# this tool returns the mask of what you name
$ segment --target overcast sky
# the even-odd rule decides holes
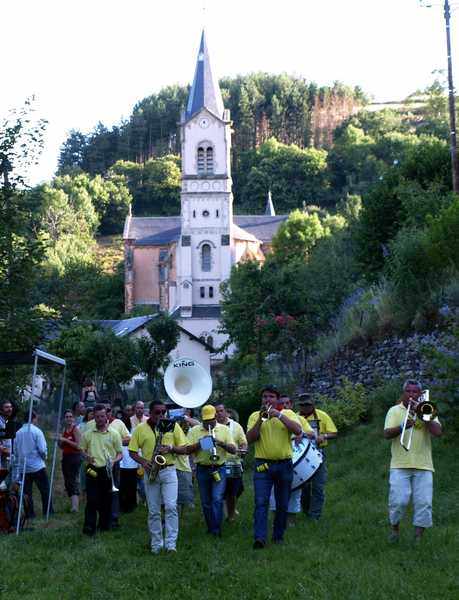
[[[192,79],[201,29],[205,23],[213,67],[218,77],[260,71],[294,74],[325,85],[337,80],[349,85],[359,85],[377,100],[397,100],[432,83],[434,70],[446,68],[444,21],[440,1],[432,0],[433,8],[421,8],[419,0],[164,0],[3,0],[1,11],[2,76],[0,86],[0,118],[10,109],[21,105],[26,97],[35,94],[38,115],[49,121],[45,147],[40,164],[31,174],[32,183],[51,178],[55,170],[59,148],[72,128],[88,133],[100,120],[110,126],[129,116],[135,102],[171,83],[187,84]],[[456,41],[459,12],[452,12],[453,57],[456,79],[459,60]]]

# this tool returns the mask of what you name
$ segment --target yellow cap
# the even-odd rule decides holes
[[[214,419],[216,415],[216,411],[214,406],[210,405],[205,405],[204,407],[203,405],[201,412],[201,416],[203,421],[210,420]]]

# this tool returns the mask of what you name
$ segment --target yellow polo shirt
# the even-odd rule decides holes
[[[337,429],[333,421],[329,415],[325,412],[319,409],[315,409],[319,422],[319,434],[333,433],[337,433]],[[315,420],[314,412],[305,419],[310,422]],[[318,446],[323,447],[328,446],[328,441],[326,440]]]
[[[260,437],[255,443],[255,458],[270,460],[282,460],[292,458],[292,448],[291,433],[278,417],[272,417],[261,423],[260,431]],[[290,409],[285,409],[280,412],[293,421],[301,425],[298,415]],[[259,417],[260,411],[256,411],[250,415],[246,431],[250,431],[257,421]]]
[[[108,428],[111,431],[116,431],[120,435],[121,439],[123,439],[130,436],[129,431],[124,423],[119,419],[115,419],[109,423]],[[96,424],[94,419],[88,423],[85,431],[94,430],[96,429]]]
[[[121,437],[116,431],[108,429],[104,433],[96,429],[98,428],[90,428],[83,435],[80,444],[81,449],[94,459],[94,463],[96,467],[102,467],[106,465],[107,460],[107,456],[114,460],[117,454],[122,452],[122,442]]]
[[[151,461],[156,443],[156,432],[154,432],[147,421],[137,426],[134,430],[128,446],[129,450],[137,452],[141,451],[142,455],[147,461]],[[162,435],[161,445],[186,446],[187,441],[184,433],[179,424],[175,423],[173,430]],[[164,454],[167,466],[171,466],[175,465],[177,456],[171,453]]]
[[[175,461],[177,470],[187,472],[192,472],[188,455],[175,455]]]
[[[304,417],[300,415],[297,415],[299,419],[302,429],[304,433],[313,433],[313,431],[307,419]]]
[[[222,448],[216,445],[218,460],[214,464],[210,459],[211,455],[209,451],[205,451],[199,448],[194,454],[196,463],[203,465],[212,465],[221,466],[225,461],[228,453]],[[202,438],[209,435],[209,431],[202,424],[198,424],[190,429],[187,436],[188,445],[192,445],[198,442]],[[228,427],[217,423],[213,431],[214,438],[219,441],[228,444],[234,443],[232,436]]]
[[[426,426],[423,422],[417,419],[414,428],[410,450],[406,451],[400,444],[400,435],[391,439],[391,459],[390,468],[410,468],[424,470],[434,471],[432,458],[431,439],[431,435]],[[407,408],[401,403],[390,408],[386,415],[384,429],[403,426]],[[405,440],[407,440],[411,429],[407,429],[405,435]],[[433,420],[439,423],[438,417]]]
[[[228,422],[224,426],[228,427],[232,437],[233,441],[238,449],[241,445],[245,445],[247,448],[247,440],[244,431],[242,427],[238,422],[228,418]],[[227,452],[225,458],[225,462],[238,463],[238,464],[242,462],[241,458],[238,454],[234,455]]]

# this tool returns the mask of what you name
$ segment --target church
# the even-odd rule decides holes
[[[274,235],[287,216],[275,214],[273,203],[269,194],[264,215],[234,215],[230,158],[232,126],[229,110],[224,107],[220,88],[212,70],[204,30],[200,42],[194,77],[186,108],[181,114],[180,129],[182,174],[181,181],[181,215],[166,217],[143,217],[127,216],[123,233],[125,260],[125,308],[128,313],[137,305],[151,306],[153,311],[166,311],[174,317],[183,328],[216,350],[214,359],[222,358],[218,351],[228,337],[220,332],[220,284],[229,278],[232,266],[243,260],[264,261]]]

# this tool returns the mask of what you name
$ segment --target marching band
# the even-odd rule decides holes
[[[237,519],[237,500],[243,491],[243,460],[250,444],[254,449],[253,480],[254,495],[253,548],[259,550],[268,544],[268,509],[274,510],[272,544],[282,544],[288,523],[300,511],[312,520],[320,520],[325,498],[324,490],[327,477],[326,448],[328,441],[337,438],[337,429],[330,416],[318,408],[309,394],[299,394],[297,401],[298,412],[294,412],[292,400],[270,384],[261,390],[260,408],[249,416],[246,433],[221,401],[214,406],[207,402],[212,386],[195,382],[194,360],[181,359],[173,364],[185,366],[169,376],[166,391],[174,404],[152,401],[148,416],[144,415],[143,403],[136,403],[134,416],[126,413],[125,421],[111,417],[111,407],[98,403],[93,410],[93,421],[81,423],[79,432],[70,411],[65,412],[65,429],[59,440],[63,453],[63,470],[66,490],[72,501],[72,511],[78,511],[79,471],[81,459],[85,459],[84,476],[86,499],[83,533],[90,536],[117,526],[120,507],[120,467],[132,471],[121,478],[122,486],[130,485],[127,504],[122,488],[122,509],[128,512],[135,507],[137,493],[145,496],[148,512],[149,547],[152,554],[176,552],[180,518],[184,507],[194,504],[193,480],[197,482],[203,516],[209,536],[221,537],[225,512],[228,523]],[[425,529],[432,526],[432,472],[431,438],[443,434],[432,404],[418,382],[409,379],[404,385],[400,403],[390,408],[385,419],[384,437],[392,441],[391,452],[389,506],[390,541],[398,541],[400,523],[411,497],[413,498],[415,539],[419,541]],[[35,451],[37,466],[44,481],[46,448],[41,431],[35,428],[42,447]],[[0,439],[2,466],[11,450],[11,440]],[[25,453],[20,430],[15,439],[16,453]],[[200,391],[186,399],[185,387]],[[39,480],[32,474],[26,478],[29,494],[32,480]],[[199,407],[200,420],[188,413]],[[43,507],[47,497],[43,487]],[[177,416],[177,405],[183,407]],[[190,379],[184,387],[184,377]]]

